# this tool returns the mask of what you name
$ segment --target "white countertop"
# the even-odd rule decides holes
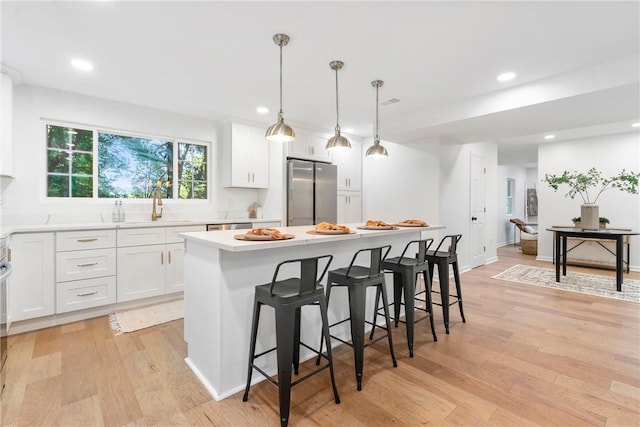
[[[307,231],[314,230],[314,226],[277,227],[284,234],[292,234],[293,238],[285,240],[253,241],[237,240],[234,236],[240,234],[244,234],[244,230],[229,230],[210,232],[189,232],[179,234],[188,241],[192,240],[232,252],[236,252],[260,250],[317,243],[322,243],[390,234],[414,233],[418,231],[431,231],[445,229],[444,225],[431,225],[427,227],[401,227],[391,230],[379,230],[359,229],[362,223],[345,224],[352,230],[352,234],[327,235],[311,234]]]
[[[206,219],[190,220],[186,219],[176,220],[138,221],[112,222],[75,223],[35,224],[13,225],[2,225],[1,237],[5,237],[11,234],[16,233],[53,232],[60,231],[77,231],[103,229],[145,228],[150,227],[168,227],[197,225],[214,224],[247,223],[280,222],[280,219],[270,218],[250,218],[228,219],[217,219]]]

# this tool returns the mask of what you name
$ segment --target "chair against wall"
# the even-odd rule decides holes
[[[252,374],[254,369],[279,388],[279,409],[281,426],[287,426],[289,418],[291,387],[329,367],[335,403],[341,403],[335,383],[331,347],[329,346],[325,355],[300,341],[300,310],[303,305],[319,305],[322,324],[322,335],[325,340],[329,341],[329,334],[327,312],[327,302],[321,282],[333,258],[330,254],[323,256],[284,261],[277,265],[271,282],[255,287],[253,318],[251,332],[247,379],[243,401],[248,400]],[[255,355],[258,328],[262,304],[275,308],[276,330],[276,347]],[[298,375],[299,359],[299,350],[301,345],[322,357],[329,362],[292,383],[292,365],[294,373]],[[255,364],[255,359],[273,352],[277,350],[278,378],[277,382]],[[299,276],[278,280],[281,266],[299,264]],[[325,263],[320,275],[318,277],[318,266]]]

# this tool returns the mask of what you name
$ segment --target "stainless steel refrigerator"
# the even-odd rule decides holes
[[[291,226],[302,225],[313,225],[324,221],[336,224],[337,218],[337,166],[330,164],[303,160],[289,159],[287,163],[287,225]]]

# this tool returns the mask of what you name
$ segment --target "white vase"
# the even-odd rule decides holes
[[[581,204],[581,228],[588,230],[595,230],[599,229],[599,206],[596,204]]]

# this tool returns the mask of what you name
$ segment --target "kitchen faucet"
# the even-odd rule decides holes
[[[152,206],[152,211],[151,218],[152,216],[152,221],[156,221],[157,219],[162,217],[162,207],[160,209],[160,213],[157,213],[157,207],[162,205],[161,190],[160,186],[156,186],[152,192],[153,205]]]

